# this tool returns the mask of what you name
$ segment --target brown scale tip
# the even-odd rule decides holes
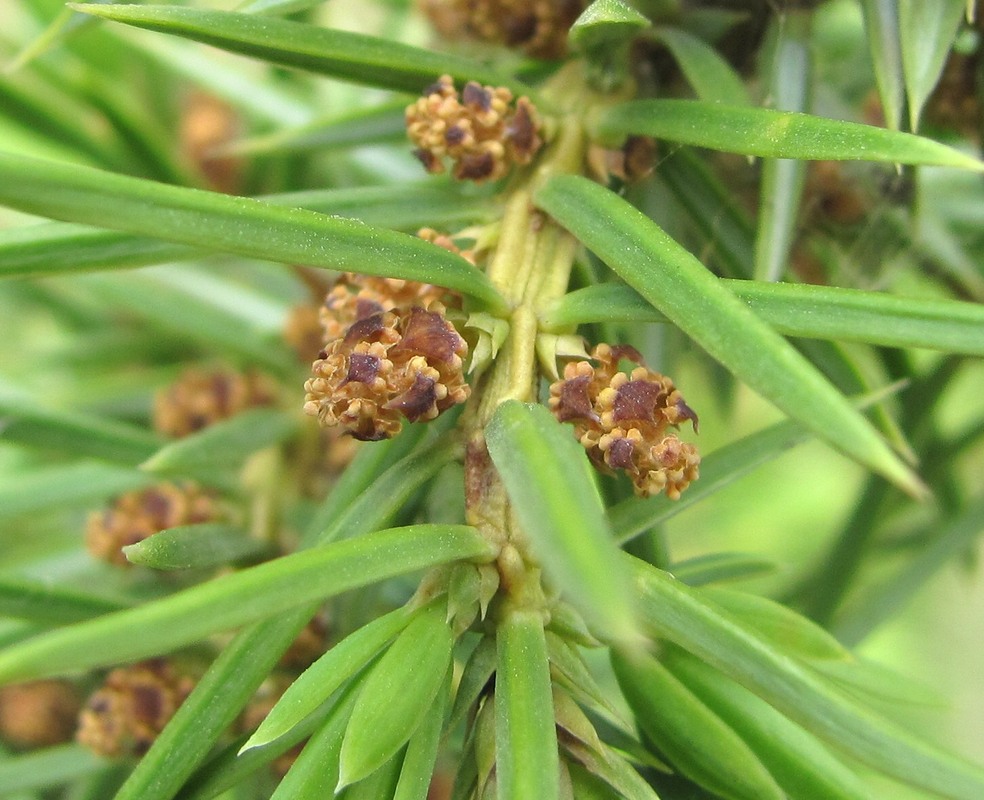
[[[422,148],[417,148],[412,151],[412,155],[420,162],[428,173],[437,174],[444,172],[444,167],[439,157],[429,150]]]
[[[633,461],[632,457],[635,451],[635,446],[631,440],[624,438],[618,438],[611,443],[607,451],[607,462],[611,468],[629,470],[633,468]]]
[[[462,91],[462,100],[465,105],[482,111],[486,111],[490,110],[492,103],[492,91],[473,81],[469,81]]]
[[[416,422],[423,418],[431,418],[436,415],[437,395],[437,380],[418,371],[409,389],[384,405],[383,409],[398,411],[410,422]]]
[[[462,180],[472,180],[480,182],[492,177],[496,171],[496,163],[491,153],[487,152],[468,154],[461,157],[456,166],[454,172],[455,178]]]
[[[581,419],[599,422],[600,420],[593,408],[593,404],[589,392],[589,388],[592,378],[588,376],[579,376],[563,381],[558,392],[554,412],[558,420],[562,422]]]
[[[645,379],[630,380],[617,389],[612,404],[612,418],[614,422],[622,423],[630,421],[640,421],[654,425],[658,424],[657,416],[662,411],[657,407],[666,396],[665,388],[661,382],[655,382]]]
[[[676,416],[678,420],[686,420],[691,422],[694,432],[699,432],[699,419],[697,414],[684,402],[683,398],[678,396],[673,406],[676,411]]]
[[[595,364],[585,361],[568,363],[563,378],[550,387],[549,407],[559,421],[573,423],[575,435],[585,448],[592,463],[604,471],[623,471],[632,481],[636,494],[645,497],[662,492],[674,500],[697,477],[700,458],[694,446],[683,442],[670,430],[689,420],[697,429],[697,416],[684,401],[669,378],[647,368],[637,350],[628,346],[613,347],[603,344],[597,346],[592,354]],[[628,360],[638,365],[629,374],[619,370],[620,360]]]
[[[466,131],[458,125],[453,125],[447,129],[444,135],[445,141],[448,145],[452,146],[461,144],[465,139],[467,135]]]
[[[354,353],[350,356],[348,373],[342,385],[351,381],[356,381],[362,383],[371,384],[378,377],[381,366],[381,359],[374,355]]]
[[[191,679],[178,673],[167,660],[157,659],[112,670],[100,688],[90,696],[79,716],[79,726],[75,739],[100,756],[115,757],[145,753],[191,691],[193,684]]]
[[[430,362],[451,363],[468,349],[466,344],[455,328],[441,314],[416,307],[410,309],[404,318],[402,328],[402,338],[391,350],[392,355],[397,356],[404,353],[423,355]]]
[[[415,306],[443,310],[445,306],[460,303],[458,296],[441,287],[418,282],[347,273],[338,279],[326,296],[319,313],[322,331],[321,340],[322,346],[350,334],[350,342],[370,335],[359,328],[352,332],[353,324],[396,309]],[[392,323],[390,319],[383,317],[383,327]],[[379,325],[379,319],[366,325]]]
[[[392,320],[392,315],[385,312],[379,312],[366,317],[357,319],[346,331],[343,341],[348,344],[352,344],[362,341],[379,341],[389,338]]]
[[[506,128],[506,140],[507,148],[513,161],[520,164],[528,164],[539,149],[544,144],[539,134],[540,126],[536,114],[536,110],[526,97],[521,97],[517,103],[516,111]]]

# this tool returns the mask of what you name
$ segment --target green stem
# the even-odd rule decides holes
[[[557,138],[532,176],[511,194],[506,204],[498,243],[490,261],[488,273],[491,280],[511,305],[509,334],[489,375],[473,401],[478,408],[474,428],[483,428],[498,405],[509,398],[529,402],[534,399],[538,377],[535,353],[536,338],[539,333],[538,311],[562,296],[566,290],[577,247],[576,239],[533,208],[531,187],[560,172],[577,173],[581,171],[585,145],[584,135],[578,120],[572,116],[564,119],[558,127]]]
[[[524,187],[512,193],[506,204],[499,228],[499,237],[495,252],[490,260],[488,271],[489,278],[509,302],[514,305],[520,301],[523,286],[517,279],[530,255],[530,211],[532,203],[529,189]]]
[[[548,146],[534,171],[513,189],[506,202],[497,244],[489,262],[488,277],[510,305],[508,334],[492,367],[474,392],[465,427],[468,442],[465,462],[467,519],[501,550],[498,562],[501,589],[509,598],[511,607],[536,608],[544,604],[539,569],[528,559],[526,538],[513,515],[504,490],[485,447],[484,429],[499,405],[510,398],[528,403],[536,400],[539,377],[535,346],[540,333],[539,312],[566,292],[578,244],[571,235],[532,206],[533,188],[553,174],[582,172],[586,140],[578,117],[574,113],[557,122],[555,138]]]

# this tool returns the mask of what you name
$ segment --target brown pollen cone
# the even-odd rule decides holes
[[[156,395],[154,409],[154,428],[159,432],[172,437],[184,437],[214,423],[231,417],[247,409],[273,404],[275,398],[273,388],[265,378],[256,372],[237,373],[227,370],[205,370],[193,368],[185,371],[176,382]]]
[[[178,674],[169,662],[158,659],[112,670],[101,687],[89,697],[79,717],[79,727],[75,739],[99,755],[113,757],[144,754],[191,691],[194,686],[190,678]]]
[[[40,748],[70,741],[73,735],[80,704],[80,699],[74,687],[67,682],[55,680],[40,680],[0,688],[0,739],[16,748]]]
[[[636,494],[644,498],[664,491],[673,500],[698,476],[699,455],[693,445],[683,442],[670,430],[689,420],[696,430],[699,418],[685,402],[670,379],[645,367],[638,351],[628,346],[614,347],[602,344],[596,347],[592,355],[597,367],[587,361],[573,362],[566,366],[563,379],[554,383],[550,389],[549,407],[559,421],[573,423],[575,434],[595,466],[606,471],[622,470],[631,478]],[[639,365],[629,373],[619,371],[618,364],[623,358]]]
[[[529,164],[542,145],[540,122],[535,108],[526,97],[520,97],[514,104],[512,92],[504,87],[484,87],[475,82],[466,83],[459,96],[449,75],[444,75],[413,104],[407,107],[405,115],[409,137],[416,147],[415,153],[429,173],[442,173],[446,170],[445,161],[453,162],[452,172],[456,179],[480,182],[498,179],[506,175],[513,166]]]
[[[213,521],[221,517],[214,496],[191,483],[180,484],[166,483],[128,493],[117,498],[109,509],[90,515],[85,533],[86,547],[95,558],[120,566],[131,566],[121,549],[125,546],[135,544],[160,531],[176,526]]]
[[[380,311],[358,319],[338,338],[329,343],[312,366],[313,377],[306,382],[305,412],[318,418],[322,425],[342,425],[357,439],[370,441],[390,438],[400,430],[404,419],[413,422],[432,419],[449,408],[467,399],[470,391],[463,374],[463,358],[467,353],[467,345],[443,314],[416,306],[400,312]]]
[[[580,0],[473,0],[422,0],[421,6],[438,31],[447,37],[468,36],[521,49],[531,56],[542,58],[560,58],[566,53],[568,31],[586,4]]]

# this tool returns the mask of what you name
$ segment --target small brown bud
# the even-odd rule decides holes
[[[67,682],[54,680],[40,680],[0,688],[0,739],[16,748],[40,748],[70,741],[73,735],[80,704],[80,699],[74,687]]]
[[[229,418],[247,409],[271,404],[274,400],[273,388],[264,377],[252,371],[241,374],[226,370],[204,370],[192,368],[185,371],[176,382],[156,395],[154,410],[154,428],[167,436],[180,437],[186,436],[218,421]]]
[[[89,697],[79,717],[79,727],[76,737],[79,742],[102,756],[114,757],[144,754],[191,691],[194,685],[190,678],[178,674],[169,662],[158,659],[112,670],[102,686]]]
[[[223,516],[213,495],[190,483],[180,484],[166,483],[125,494],[117,498],[109,509],[91,514],[88,521],[85,537],[88,550],[95,558],[120,566],[131,566],[121,549],[125,546],[135,544],[160,531],[176,526],[213,521]]]
[[[603,344],[596,347],[592,355],[597,367],[586,361],[569,363],[565,369],[564,378],[551,386],[549,406],[560,422],[573,422],[575,434],[596,466],[605,470],[623,470],[631,479],[637,494],[645,497],[664,491],[672,499],[677,499],[688,484],[698,476],[699,455],[693,445],[683,442],[667,430],[689,420],[697,428],[697,416],[684,401],[670,379],[645,367],[639,352],[629,346],[613,347]],[[630,374],[619,371],[617,365],[622,358],[639,364]]]

